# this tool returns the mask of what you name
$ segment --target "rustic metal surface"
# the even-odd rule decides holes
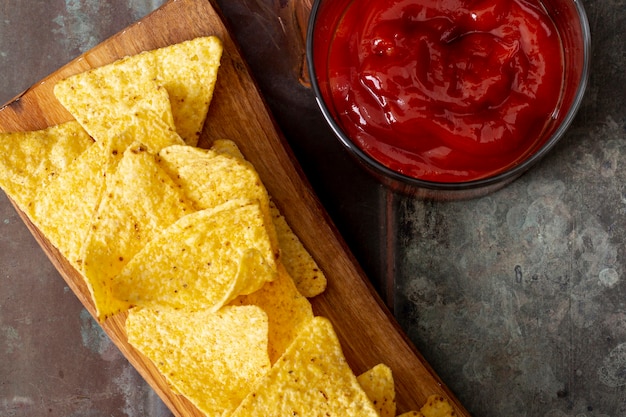
[[[446,383],[474,416],[615,417],[626,416],[626,278],[626,172],[623,162],[626,158],[626,9],[624,0],[584,1],[592,29],[593,56],[589,88],[581,110],[567,136],[544,161],[506,188],[483,198],[460,202],[432,202],[391,194],[365,174],[339,147],[317,110],[310,90],[302,84],[300,22],[294,2],[267,0],[223,0],[220,5],[277,120],[322,201],[381,294],[392,304],[399,322]],[[0,416],[171,416],[169,412],[88,315],[42,253],[4,196],[0,193]],[[164,3],[159,0],[58,1],[0,1],[0,103],[8,100],[66,62]]]

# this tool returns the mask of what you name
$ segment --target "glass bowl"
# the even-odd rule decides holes
[[[441,199],[457,199],[477,197],[496,190],[516,179],[547,154],[556,144],[568,128],[581,104],[588,78],[590,53],[590,35],[588,21],[582,4],[577,0],[542,0],[542,4],[557,28],[562,46],[563,62],[563,79],[560,100],[556,110],[550,116],[539,140],[526,152],[525,156],[503,170],[479,179],[453,182],[440,182],[422,179],[404,174],[383,164],[362,149],[346,132],[332,102],[328,72],[328,54],[339,23],[348,7],[357,0],[316,0],[312,7],[307,31],[306,54],[311,83],[319,107],[324,117],[336,136],[348,152],[358,160],[364,167],[384,184],[393,190],[419,197]]]

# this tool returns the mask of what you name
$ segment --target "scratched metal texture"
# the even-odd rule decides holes
[[[460,202],[430,202],[390,193],[360,169],[340,148],[318,112],[310,90],[302,85],[301,46],[294,5],[290,0],[220,0],[220,4],[269,105],[319,197],[382,296],[388,300],[403,328],[442,378],[475,417],[626,417],[626,308],[624,304],[626,217],[626,77],[626,4],[624,0],[584,1],[591,25],[593,50],[590,83],[581,111],[565,138],[542,163],[501,191],[479,199]],[[172,415],[120,354],[74,297],[42,253],[5,198],[0,193],[0,416],[168,417]],[[0,1],[0,102],[6,101],[64,63],[159,6],[163,1],[118,0],[14,1]]]

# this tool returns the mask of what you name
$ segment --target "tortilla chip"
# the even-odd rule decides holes
[[[422,413],[418,411],[408,411],[410,412],[406,412],[399,415],[396,417],[424,417]]]
[[[379,364],[357,377],[359,383],[379,413],[381,417],[396,417],[395,391],[394,382],[391,369],[387,366],[383,364]]]
[[[146,141],[148,133],[137,126],[132,126],[107,140],[94,143],[66,169],[58,174],[46,186],[41,188],[30,204],[32,220],[78,271],[82,271],[82,248],[94,214],[101,200],[107,180],[113,178],[118,164],[127,148],[138,140]]]
[[[139,251],[160,232],[191,211],[191,206],[167,174],[160,169],[153,156],[141,145],[133,145],[127,149],[119,163],[113,177],[107,181],[107,187],[89,229],[82,252],[82,271],[87,281],[100,320],[128,308],[128,304],[111,297],[111,281]]]
[[[170,98],[172,111],[177,132],[188,145],[196,146],[202,130],[213,94],[223,49],[220,39],[214,36],[198,38],[159,49],[153,52],[156,58],[158,68],[156,81],[168,91]]]
[[[302,326],[310,320],[313,316],[312,308],[310,302],[298,291],[283,265],[279,263],[277,277],[274,281],[264,284],[261,289],[248,295],[239,297],[232,301],[231,305],[255,305],[260,307],[267,313],[269,321],[269,343],[268,350],[271,363],[275,363],[297,336]]]
[[[267,234],[264,228],[262,214],[257,204],[244,201],[231,201],[215,208],[196,212],[183,217],[152,240],[138,253],[129,262],[114,279],[112,295],[132,305],[147,306],[165,305],[176,308],[216,311],[241,294],[249,294],[261,288],[263,284],[274,279],[276,275],[276,266]]]
[[[281,260],[300,292],[306,297],[310,298],[320,294],[326,289],[327,281],[325,275],[297,236],[293,231],[288,223],[270,198],[269,203],[270,214],[275,228],[279,247],[281,252]],[[211,147],[211,151],[231,156],[244,161],[244,156],[233,141],[221,139],[214,142]]]
[[[155,153],[165,146],[183,142],[176,132],[168,92],[156,83],[154,79],[156,65],[153,57],[133,64],[129,63],[130,58],[119,60],[112,64],[74,75],[55,84],[54,93],[59,100],[96,141],[106,141],[132,126],[141,128],[149,149]]]
[[[264,216],[265,226],[272,243],[277,258],[278,256],[278,242],[269,209],[269,197],[265,188],[254,167],[247,161],[224,154],[220,154],[213,151],[185,146],[171,146],[161,150],[159,162],[162,167],[181,188],[198,209],[206,209],[216,207],[230,200],[237,199],[244,199],[258,202]]]
[[[182,188],[189,190],[187,192],[194,196],[196,200],[201,201],[210,198],[210,196],[204,196],[200,190],[205,179],[195,179],[191,174],[192,169],[190,166],[210,171],[205,165],[211,164],[214,157],[218,156],[218,153],[210,149],[198,148],[198,147],[173,145],[169,147],[163,148],[158,155],[158,161],[161,166],[174,180],[179,182]],[[214,207],[226,201],[227,198],[214,199],[218,202],[211,201],[203,205],[199,205],[202,209],[207,208]]]
[[[442,396],[438,395],[432,395],[428,397],[427,401],[420,410],[423,417],[452,417],[456,416],[456,414],[450,403]]]
[[[50,241],[77,270],[82,270],[82,247],[92,220],[93,215],[101,200],[105,182],[104,174],[103,143],[94,143],[67,168],[54,178],[44,187],[40,190],[32,204],[31,220]]]
[[[233,417],[250,416],[303,416],[310,415],[312,411],[318,416],[367,417],[378,417],[378,414],[346,362],[336,335],[330,321],[322,317],[315,317],[304,326],[300,333],[281,358],[273,366],[267,374],[259,379],[252,392],[248,394],[241,404],[232,415]]]
[[[236,143],[231,140],[223,139],[219,139],[212,142],[210,149],[217,153],[229,155],[236,158],[244,160],[245,158]]]
[[[36,131],[22,132],[0,133],[0,186],[15,203],[29,216],[32,212],[32,205],[36,200],[36,196],[51,181],[69,167],[73,161],[89,148],[94,143],[85,130],[75,120],[63,124]]]
[[[124,136],[135,139],[131,143],[135,141],[139,142],[146,146],[149,151],[156,154],[163,148],[169,146],[183,143],[182,139],[167,122],[161,119],[150,110],[146,111],[142,109],[136,112],[133,118],[132,122],[124,124],[112,132],[107,139],[117,136],[120,132],[124,132]],[[157,91],[163,91],[162,89]]]
[[[215,313],[204,311],[191,312],[185,310],[163,309],[131,309],[126,324],[129,343],[154,362],[156,366],[174,390],[188,398],[196,407],[210,417],[226,415],[236,407],[251,389],[254,382],[269,370],[270,365],[267,353],[267,317],[261,309],[253,306],[226,307]]]
[[[184,143],[196,145],[204,123],[215,85],[222,51],[221,41],[215,37],[204,37],[123,58],[110,64],[77,74],[55,84],[54,92],[59,100],[96,140],[103,140],[132,123],[135,117],[153,120],[159,127],[155,130],[165,135],[163,139],[155,140],[160,143]]]
[[[294,281],[297,288],[305,297],[310,298],[320,294],[326,289],[327,281],[325,274],[321,270],[311,255],[306,249],[298,237],[293,231],[282,214],[270,199],[270,210],[275,228],[281,252],[281,260],[287,270]]]

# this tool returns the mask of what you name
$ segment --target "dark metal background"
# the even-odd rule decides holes
[[[302,84],[302,31],[296,16],[302,6],[289,0],[221,0],[220,6],[276,119],[320,199],[376,287],[390,303],[404,329],[446,383],[474,416],[617,417],[626,416],[626,245],[626,34],[626,4],[624,0],[584,1],[591,25],[593,50],[590,83],[581,111],[563,141],[537,166],[505,189],[479,199],[460,202],[432,202],[392,194],[366,174],[340,147],[318,111],[311,91]],[[146,416],[165,417],[171,414],[95,324],[42,253],[2,193],[0,197],[0,416]],[[161,0],[48,0],[0,1],[0,101],[5,102],[63,64],[162,4]]]

